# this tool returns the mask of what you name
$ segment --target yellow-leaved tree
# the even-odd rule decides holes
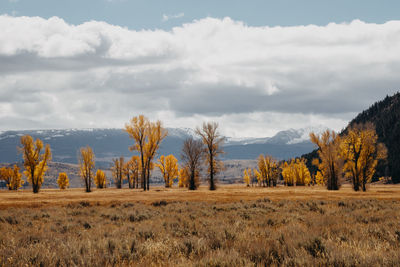
[[[279,174],[276,160],[274,160],[271,156],[265,155],[265,156],[261,154],[258,159],[258,164],[257,162],[258,169],[255,173],[259,184],[261,186],[276,186],[277,180],[279,176]]]
[[[249,170],[251,173],[251,169],[250,168],[248,169],[244,169],[243,176],[243,180],[247,187],[251,186],[250,185],[250,181],[251,177],[250,179]]]
[[[18,166],[16,165],[15,164],[13,168],[9,167],[2,167],[0,170],[0,180],[4,180],[9,190],[18,190],[25,183],[22,179],[22,175],[19,170],[20,170]]]
[[[189,185],[189,181],[190,177],[187,165],[179,170],[178,185],[180,187],[188,187]]]
[[[286,160],[281,166],[281,171],[285,186],[294,186],[296,182],[295,179],[294,171],[294,167],[293,160],[292,160],[288,163]]]
[[[148,130],[147,129],[149,121],[144,115],[140,115],[132,118],[129,123],[125,124],[125,131],[129,134],[130,138],[134,139],[134,145],[128,148],[132,151],[136,151],[139,153],[140,157],[141,183],[141,187],[146,191],[145,181],[146,177],[145,162],[145,149],[147,134]]]
[[[167,130],[163,128],[160,121],[154,122],[150,122],[144,115],[140,115],[137,117],[133,117],[128,124],[125,125],[125,130],[129,135],[135,141],[134,145],[130,147],[130,151],[137,151],[140,156],[141,183],[143,190],[149,190],[150,179],[150,175],[151,171],[154,167],[153,160],[162,141],[167,135]]]
[[[154,165],[153,160],[156,155],[157,152],[162,141],[167,135],[168,133],[166,129],[162,127],[162,125],[160,121],[156,121],[158,122],[151,122],[148,124],[147,131],[147,142],[145,146],[145,158],[146,178],[147,190],[149,190],[150,176],[151,171],[154,167]]]
[[[38,193],[44,180],[44,176],[46,171],[48,167],[48,163],[51,159],[51,152],[50,147],[47,143],[45,147],[40,139],[36,139],[35,142],[32,137],[27,135],[21,137],[21,147],[19,147],[19,151],[22,153],[24,161],[24,166],[25,170],[24,173],[27,178],[28,182],[32,184],[32,188],[34,193]],[[41,152],[44,147],[44,153]]]
[[[281,167],[282,169],[282,176],[284,180],[285,185],[289,186],[293,186],[294,185],[299,186],[310,185],[312,181],[310,172],[309,171],[306,165],[306,160],[304,159],[292,159],[289,163],[285,161]]]
[[[345,175],[352,180],[353,188],[357,192],[361,187],[363,191],[366,191],[366,184],[370,182],[375,172],[378,161],[386,159],[387,155],[387,150],[384,144],[378,142],[378,137],[376,133],[375,128],[371,122],[366,124],[356,124],[349,128],[347,134],[342,138],[341,149],[341,155],[345,161],[344,168]]]
[[[67,174],[65,172],[61,172],[60,174],[59,172],[59,176],[57,182],[59,186],[59,188],[63,190],[69,187],[69,180]]]
[[[163,176],[165,183],[165,187],[172,187],[174,180],[174,179],[178,178],[179,173],[178,166],[178,161],[172,154],[165,157],[162,155],[158,160],[158,164],[156,164]]]
[[[196,128],[196,133],[201,137],[202,141],[205,146],[205,153],[207,165],[208,165],[209,187],[210,190],[215,190],[216,188],[215,177],[218,173],[222,171],[224,167],[222,162],[219,158],[220,155],[224,153],[222,149],[222,145],[224,141],[224,137],[222,137],[218,131],[218,123],[214,122],[203,123],[202,128]]]
[[[123,184],[123,180],[125,179],[124,164],[124,158],[122,157],[114,159],[113,160],[113,164],[114,164],[111,169],[112,169],[112,175],[113,175],[116,186],[116,188],[121,189]]]
[[[124,169],[124,172],[126,177],[128,181],[129,188],[137,188],[139,187],[139,183],[140,163],[140,157],[135,155],[136,156],[132,156],[130,160],[126,162]]]
[[[320,173],[324,180],[324,184],[326,185],[328,190],[339,190],[341,184],[340,179],[342,173],[343,167],[343,161],[341,158],[341,151],[340,147],[341,143],[341,138],[333,131],[326,130],[322,135],[317,135],[314,133],[310,133],[310,137],[311,141],[318,146],[318,153],[320,160],[313,160],[313,162],[317,167]]]
[[[80,170],[80,175],[83,180],[84,180],[86,193],[87,192],[91,192],[91,184],[93,177],[93,172],[95,165],[95,160],[93,150],[88,145],[87,147],[83,147],[80,149],[79,160],[78,159]]]
[[[101,170],[99,168],[96,172],[96,174],[94,180],[95,183],[97,188],[100,189],[106,188],[106,183],[107,181],[105,173]]]
[[[302,158],[303,159],[296,159],[295,164],[295,174],[296,186],[301,186],[310,185],[312,181],[311,180],[311,175],[306,165],[306,160]]]
[[[322,171],[317,171],[317,172],[314,177],[314,180],[315,184],[320,185],[324,185],[325,183],[324,178],[321,172]],[[319,166],[319,162],[320,163],[318,158],[314,158],[312,161],[312,165],[317,166]]]

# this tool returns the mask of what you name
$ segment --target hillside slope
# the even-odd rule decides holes
[[[347,132],[348,128],[355,123],[363,123],[370,122],[375,125],[379,141],[385,144],[388,150],[388,157],[386,162],[382,162],[378,165],[375,177],[387,176],[391,176],[394,183],[400,183],[400,92],[399,92],[392,96],[386,96],[386,98],[373,104],[370,108],[358,114],[353,120],[349,122],[348,126],[342,131],[341,135]],[[313,158],[317,157],[317,151],[315,150],[302,156],[307,159],[307,164],[312,171],[315,171],[315,167],[310,164]]]
[[[384,99],[374,104],[368,109],[357,115],[349,124],[371,122],[375,125],[379,140],[381,142],[385,144],[388,150],[388,158],[386,164],[379,166],[379,174],[383,175],[387,174],[392,177],[393,182],[400,183],[400,91],[398,93],[390,97],[388,96]]]

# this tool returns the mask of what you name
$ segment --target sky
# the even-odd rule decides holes
[[[153,0],[145,1],[111,0],[60,1],[52,0],[0,0],[0,130],[71,128],[121,128],[133,116],[144,114],[152,120],[161,120],[166,127],[195,127],[206,121],[218,121],[222,135],[236,137],[265,137],[290,128],[323,127],[340,130],[358,113],[379,100],[400,90],[400,14],[400,1],[312,1],[243,1],[233,0],[227,1]]]

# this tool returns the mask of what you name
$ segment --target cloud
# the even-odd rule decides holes
[[[77,25],[71,25],[57,17],[46,19],[38,17],[14,17],[3,15],[0,19],[0,72],[0,123],[2,130],[19,128],[122,127],[131,116],[143,113],[153,119],[163,119],[168,127],[193,127],[205,120],[215,120],[219,122],[224,133],[233,136],[267,136],[282,130],[313,125],[323,125],[339,130],[358,112],[368,107],[374,102],[399,89],[400,79],[400,21],[392,21],[382,24],[372,24],[356,20],[350,23],[338,24],[332,23],[325,26],[265,27],[251,27],[229,18],[220,19],[206,18],[176,27],[170,31],[156,30],[135,31],[102,22],[92,21]]]
[[[183,12],[178,14],[173,15],[169,15],[163,14],[162,19],[163,22],[165,22],[172,19],[176,19],[184,17],[184,13]]]

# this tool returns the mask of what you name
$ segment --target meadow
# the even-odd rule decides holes
[[[354,192],[348,184],[338,191],[329,191],[322,187],[303,187],[247,188],[242,185],[224,185],[212,192],[203,187],[196,191],[190,191],[186,189],[154,187],[146,193],[136,189],[113,189],[95,190],[91,193],[85,193],[82,188],[62,191],[54,189],[41,190],[38,195],[26,190],[16,191],[0,190],[0,266],[150,266],[301,266],[318,265],[341,266],[400,266],[400,186],[386,185],[370,185],[368,192]]]

